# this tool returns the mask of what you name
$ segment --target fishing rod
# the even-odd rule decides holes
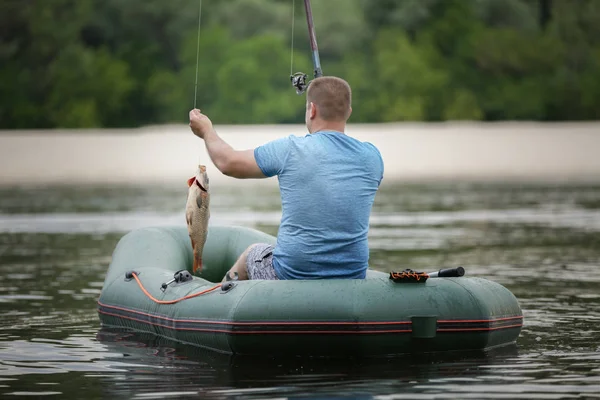
[[[323,75],[320,62],[319,54],[316,37],[313,20],[310,0],[304,0],[304,3],[308,30],[311,49],[312,60],[314,71],[314,78],[317,78]],[[290,76],[292,86],[296,89],[296,93],[300,95],[305,91],[308,85],[307,80],[307,74],[298,71]],[[292,30],[292,41],[293,39],[293,28]],[[292,57],[293,55],[293,44],[292,46]]]

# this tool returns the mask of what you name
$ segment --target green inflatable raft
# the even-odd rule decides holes
[[[485,349],[516,342],[524,319],[517,300],[505,287],[491,281],[473,277],[439,278],[406,282],[390,280],[390,274],[369,269],[366,279],[355,280],[267,281],[232,281],[221,285],[220,280],[237,258],[250,244],[260,242],[275,243],[274,237],[250,228],[211,226],[203,254],[204,267],[201,276],[191,276],[192,252],[187,230],[183,227],[141,229],[130,232],[120,240],[115,250],[98,303],[99,316],[103,326],[126,328],[152,334],[230,354],[279,355],[381,356],[417,352],[454,351]],[[392,271],[403,267],[391,266]]]

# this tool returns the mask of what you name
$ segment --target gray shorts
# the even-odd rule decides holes
[[[251,248],[248,254],[246,263],[249,280],[279,280],[276,274],[272,263],[274,246],[263,243],[258,243]]]

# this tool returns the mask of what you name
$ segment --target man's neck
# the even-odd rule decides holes
[[[345,133],[345,129],[346,125],[345,121],[320,121],[318,122],[314,121],[312,128],[311,133],[315,133],[323,131],[337,131],[335,132]]]

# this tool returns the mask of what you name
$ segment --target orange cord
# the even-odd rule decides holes
[[[216,285],[213,287],[206,290],[182,297],[178,299],[165,301],[163,300],[159,300],[152,296],[145,288],[139,279],[136,273],[134,271],[132,274],[134,278],[145,295],[153,301],[159,304],[174,304],[184,300],[193,298],[213,291],[221,287],[221,284]]]

